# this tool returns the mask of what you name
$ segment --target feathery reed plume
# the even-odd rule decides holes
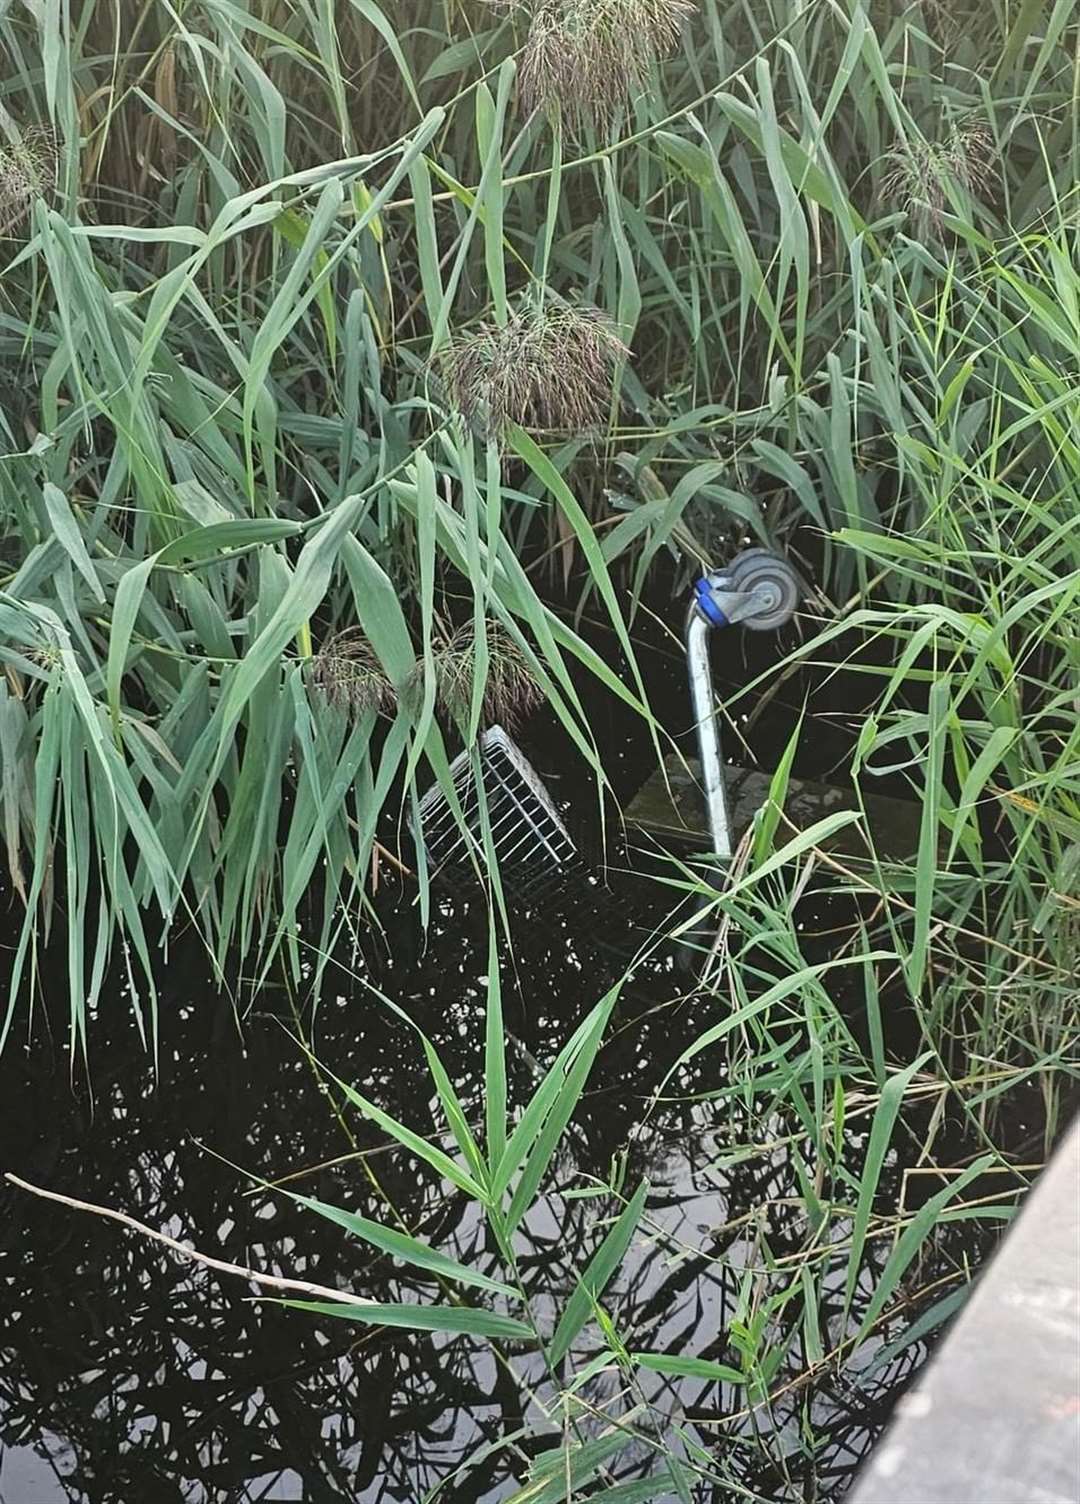
[[[418,705],[423,699],[423,665],[419,662],[409,679],[399,689],[390,682],[362,629],[353,626],[332,635],[309,661],[310,681],[329,703],[345,708],[353,715],[371,710],[394,715],[400,701]],[[500,624],[489,622],[486,628],[487,659],[483,699],[483,717],[486,724],[498,723],[511,730],[544,699],[542,690],[521,647]],[[477,667],[477,651],[473,623],[464,624],[432,652],[437,701],[445,713],[460,721],[469,716]]]
[[[945,139],[938,142],[921,140],[896,146],[888,154],[890,168],[882,182],[882,194],[903,203],[920,236],[941,236],[944,226],[944,216],[949,208],[947,186],[950,181],[972,195],[985,186],[989,178],[994,144],[991,133],[984,122],[970,118],[954,124]]]
[[[370,710],[393,713],[397,702],[395,690],[363,632],[354,626],[333,634],[311,658],[309,666],[311,681],[330,703],[343,707],[355,715]]]
[[[568,130],[575,135],[588,125],[607,125],[616,110],[644,86],[651,66],[674,48],[682,22],[696,10],[696,0],[536,0],[528,8],[530,23],[521,63],[522,100],[527,110],[558,108]],[[489,5],[502,12],[527,9],[516,0],[488,0]]]
[[[525,655],[518,644],[500,624],[488,622],[485,632],[488,656],[483,696],[483,720],[488,724],[496,723],[512,731],[524,717],[543,701],[543,692]],[[470,713],[477,668],[477,649],[473,624],[469,622],[459,627],[445,644],[434,653],[434,665],[438,700],[443,710],[459,722],[464,721]]]
[[[38,199],[47,197],[55,190],[58,154],[56,136],[46,127],[35,126],[23,131],[18,141],[0,141],[0,235],[5,235],[18,228]]]
[[[595,308],[550,303],[541,308],[531,307],[514,312],[503,326],[486,321],[453,341],[442,356],[442,372],[451,402],[473,427],[492,439],[500,437],[513,422],[528,430],[586,433],[602,425],[611,404],[613,375],[619,361],[630,354],[609,317]]]

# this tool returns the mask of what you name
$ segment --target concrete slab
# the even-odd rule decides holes
[[[897,1417],[870,1457],[850,1498],[850,1504],[1077,1504],[1080,1499],[1080,1124],[1078,1120],[1031,1192],[1017,1220],[922,1377],[902,1401]]]
[[[700,764],[694,759],[684,764],[675,753],[645,783],[625,810],[626,823],[657,838],[663,845],[681,845],[704,851],[709,845],[705,809],[699,782]],[[922,809],[915,802],[872,794],[864,797],[868,821],[873,830],[875,847],[880,857],[897,862],[911,859],[917,853]],[[854,790],[812,780],[792,778],[785,803],[785,814],[797,829],[804,829],[833,812],[860,808]],[[740,838],[767,799],[772,776],[762,772],[728,765],[727,783],[735,840]],[[867,857],[868,851],[861,825],[851,825],[830,838],[824,848],[847,857]]]

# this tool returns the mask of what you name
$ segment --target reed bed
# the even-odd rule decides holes
[[[621,0],[380,6],[376,0],[80,4],[0,9],[0,661],[0,792],[11,903],[19,916],[3,1039],[24,1027],[43,945],[67,943],[72,1049],[82,1052],[114,962],[151,1049],[162,936],[195,925],[223,980],[240,958],[257,984],[279,967],[295,987],[364,919],[375,848],[490,719],[548,705],[611,822],[610,778],[589,716],[595,695],[621,700],[659,752],[666,748],[631,634],[646,594],[746,538],[794,550],[816,586],[797,645],[732,710],[807,667],[873,682],[874,702],[852,741],[855,787],[902,775],[923,809],[917,860],[902,870],[877,858],[849,870],[781,822],[790,758],[734,874],[672,864],[667,882],[720,937],[705,984],[730,999],[729,1016],[694,1045],[726,1061],[710,1101],[754,1103],[735,1153],[784,1131],[800,1164],[805,1238],[797,1258],[776,1262],[761,1232],[730,1353],[681,1375],[736,1387],[726,1446],[774,1448],[783,1499],[783,1442],[760,1423],[796,1346],[808,1394],[821,1367],[865,1364],[891,1314],[910,1312],[921,1256],[951,1219],[1008,1220],[1015,1200],[985,1191],[995,1174],[1015,1177],[1004,1108],[1039,1100],[1038,1147],[1053,1140],[1077,1077],[1080,834],[1080,140],[1073,4]],[[469,1303],[338,1314],[533,1345],[545,1355],[544,1426],[562,1428],[521,1500],[692,1498],[732,1483],[723,1458],[680,1425],[661,1433],[638,1383],[651,1361],[617,1330],[604,1296],[642,1222],[645,1191],[611,1184],[615,1208],[552,1335],[531,1314],[513,1240],[572,1118],[617,999],[613,991],[580,1026],[526,1104],[507,1103],[498,990],[488,999],[486,1125],[470,1127],[436,1054],[427,1050],[442,1120],[419,1137],[342,1082],[341,1093],[485,1214],[500,1261],[495,1286],[397,1234],[332,1214],[358,1238],[469,1287]],[[913,1105],[932,1102],[914,1157],[932,1165],[941,1123],[957,1116],[982,1152],[950,1169],[915,1211],[882,1209],[877,1182]],[[851,898],[861,916],[830,962],[809,962],[795,913],[810,887]],[[587,1368],[619,1376],[619,1398],[599,1414],[565,1361],[587,1327],[605,1344]],[[856,1331],[847,1323],[868,1240],[890,1239],[891,1256]],[[895,1055],[881,998],[915,1018],[918,1055]],[[655,1476],[621,1476],[616,1461],[629,1434],[658,1459]],[[957,1304],[953,1287],[922,1300],[914,1331],[931,1331]],[[861,977],[858,1018],[840,1006],[834,980]],[[846,1297],[830,1328],[817,1315],[837,1279]],[[580,624],[600,617],[623,667]],[[433,901],[422,862],[415,879],[422,923]],[[852,1121],[866,1125],[856,1163],[843,1150]]]

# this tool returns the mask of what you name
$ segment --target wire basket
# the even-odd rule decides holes
[[[500,726],[483,732],[477,750],[491,840],[503,885],[529,904],[562,885],[569,874],[585,870],[578,851],[544,785],[519,748]],[[440,784],[432,785],[419,804],[421,838],[432,869],[443,876],[474,877],[484,854],[482,803],[470,753],[466,750],[456,758],[449,769],[464,821],[458,819]]]

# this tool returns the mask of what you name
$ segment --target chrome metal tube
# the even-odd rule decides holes
[[[686,623],[685,637],[690,694],[697,734],[707,815],[715,856],[728,860],[732,854],[732,840],[719,730],[713,691],[709,651],[712,625],[694,602],[690,607]]]

